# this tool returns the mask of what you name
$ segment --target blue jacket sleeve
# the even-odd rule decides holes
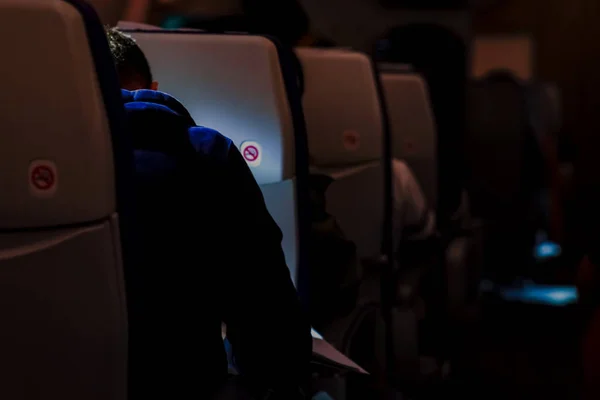
[[[227,335],[232,345],[237,365],[243,374],[253,381],[270,388],[288,388],[299,384],[309,377],[309,365],[312,353],[312,339],[307,318],[303,312],[286,264],[281,245],[282,233],[268,211],[259,187],[245,161],[235,146],[230,145],[228,152],[223,181],[227,182],[224,201],[229,211],[224,224],[230,246],[227,256],[231,272],[227,282],[227,294],[224,305],[224,321],[227,326]]]

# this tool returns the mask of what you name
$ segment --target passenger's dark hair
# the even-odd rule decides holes
[[[138,81],[146,88],[150,88],[153,81],[151,70],[148,62],[143,52],[132,37],[123,33],[116,28],[106,27],[106,34],[108,39],[109,45],[122,86],[126,86],[127,82]]]

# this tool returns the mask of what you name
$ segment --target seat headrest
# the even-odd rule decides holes
[[[28,228],[71,224],[100,219],[115,211],[115,188],[111,128],[105,104],[108,100],[105,80],[100,80],[96,72],[108,69],[114,79],[110,102],[118,104],[118,86],[102,28],[96,16],[90,8],[72,1],[50,0],[7,0],[0,3],[0,45],[8,55],[0,65],[0,74],[7,78],[0,93],[0,101],[3,106],[0,116],[0,148],[4,149],[0,162],[0,187],[11,196],[0,196],[0,229]],[[103,52],[98,53],[91,42],[93,34],[98,35]],[[90,13],[91,22],[84,18],[83,11]]]
[[[418,145],[428,140],[427,147],[435,148],[435,143],[428,142],[435,139],[435,123],[430,101],[426,82],[420,75],[416,74],[386,72],[381,75],[386,100],[391,108],[388,111],[392,124],[394,149],[393,156],[399,158],[403,158],[420,150]]]
[[[160,83],[160,89],[178,98],[187,108],[197,123],[217,130],[234,141],[250,166],[259,184],[275,183],[293,177],[295,173],[294,144],[294,127],[286,90],[281,70],[276,46],[269,39],[260,36],[173,31],[139,32],[128,32],[134,37],[148,58],[155,78]]]
[[[330,167],[349,166],[382,159],[383,132],[384,128],[379,93],[372,63],[368,56],[359,52],[334,49],[297,48],[296,52],[302,64],[305,80],[305,88],[303,103],[312,165],[319,167]]]
[[[419,180],[430,206],[434,208],[437,206],[437,166],[437,133],[427,85],[425,81],[420,75],[411,73],[384,72],[380,75],[384,90],[391,130],[392,152],[393,157],[407,162]]]

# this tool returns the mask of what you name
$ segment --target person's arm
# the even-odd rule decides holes
[[[223,254],[227,270],[226,295],[224,299],[224,321],[227,326],[227,336],[232,345],[236,363],[242,373],[253,383],[261,387],[287,390],[300,384],[310,377],[309,366],[312,354],[312,340],[309,323],[303,312],[286,263],[281,245],[282,233],[267,210],[262,194],[249,168],[237,149],[231,145],[224,179],[227,186],[225,201],[229,211],[223,223],[227,227],[228,254]]]

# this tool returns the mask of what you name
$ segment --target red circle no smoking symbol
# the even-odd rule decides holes
[[[31,175],[31,182],[33,186],[37,189],[42,191],[51,189],[55,183],[55,177],[54,173],[50,167],[44,166],[37,166],[32,170]]]
[[[354,131],[347,131],[343,132],[343,145],[346,150],[354,151],[358,149],[360,145],[360,137],[358,133]]]
[[[244,158],[249,162],[253,162],[257,160],[259,155],[259,151],[258,148],[252,145],[249,145],[244,149],[243,154]]]

